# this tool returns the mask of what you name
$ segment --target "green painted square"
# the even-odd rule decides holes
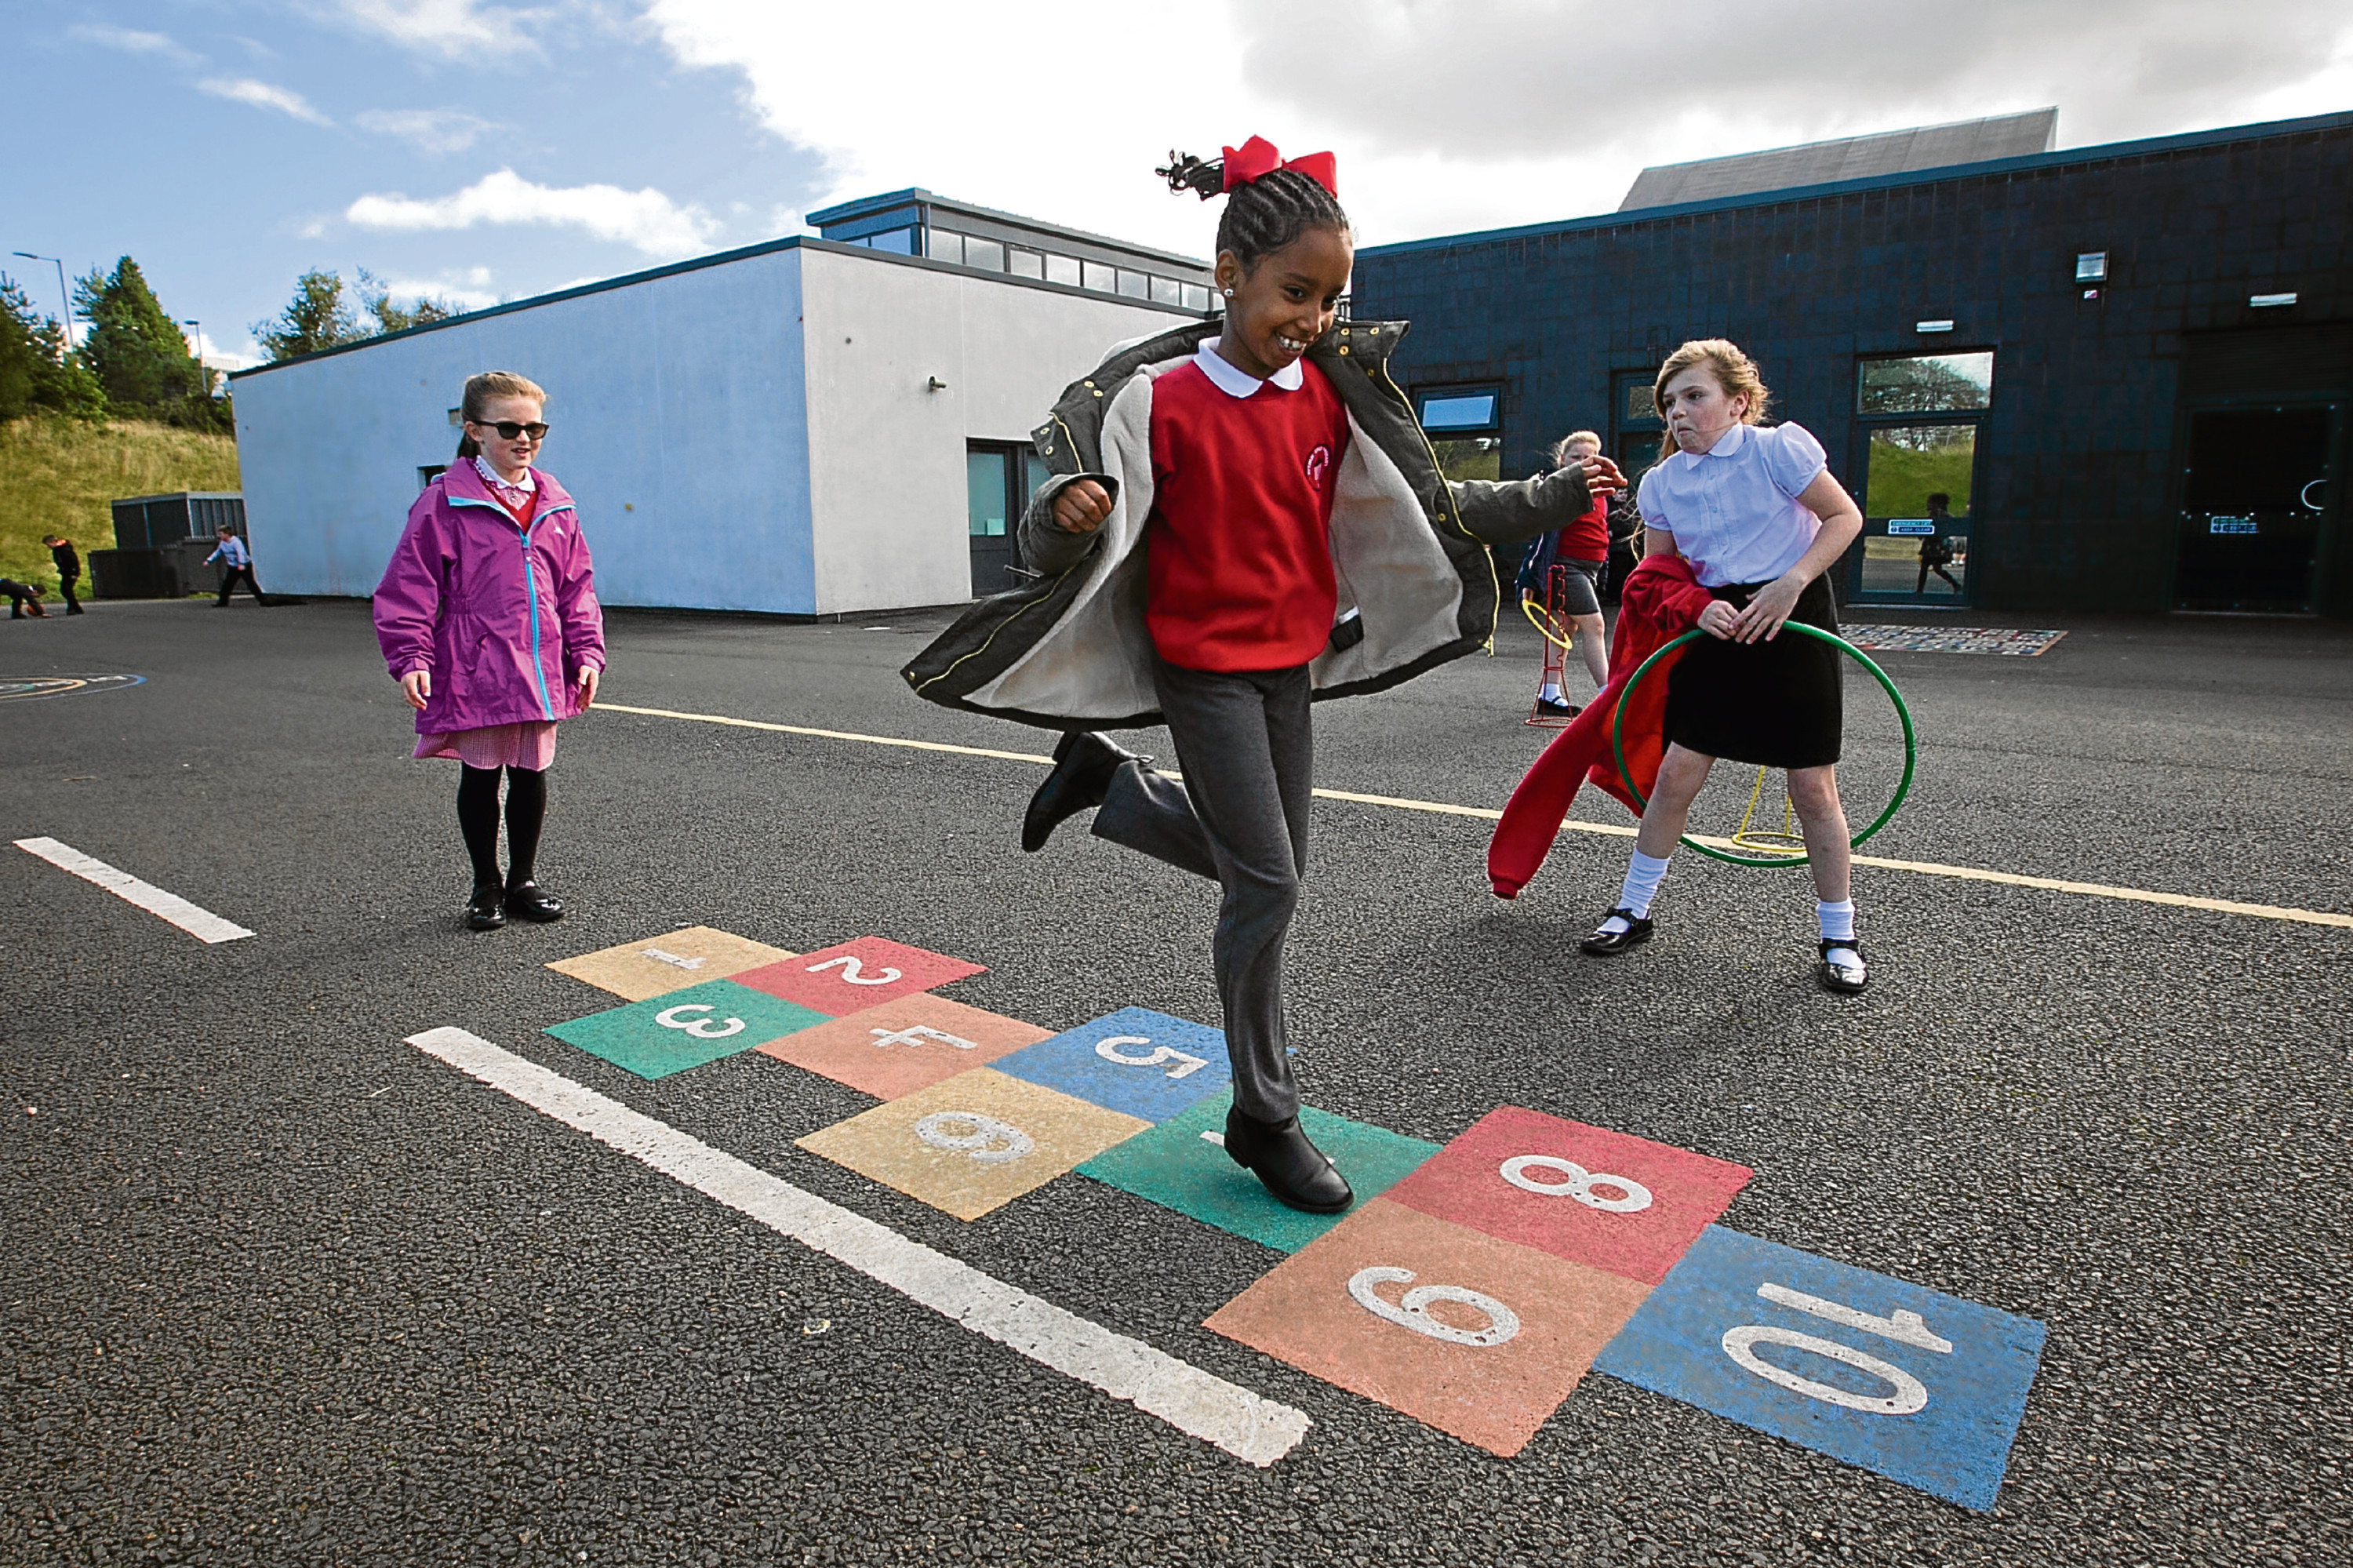
[[[1230,1094],[1212,1097],[1078,1166],[1081,1173],[1278,1251],[1295,1253],[1342,1222],[1347,1214],[1314,1215],[1285,1208],[1268,1193],[1254,1175],[1234,1163],[1219,1145],[1203,1139],[1203,1132],[1222,1133]],[[1358,1206],[1399,1181],[1439,1151],[1440,1146],[1303,1107],[1302,1124],[1315,1145],[1332,1159],[1356,1192]]]
[[[829,1022],[828,1016],[723,978],[549,1027],[545,1033],[645,1078],[655,1079],[738,1053]]]

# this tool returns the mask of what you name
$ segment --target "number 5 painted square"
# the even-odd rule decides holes
[[[1223,1033],[1219,1029],[1132,1006],[1001,1058],[992,1065],[998,1072],[1056,1090],[1112,1111],[1155,1124],[1176,1117],[1196,1102],[1230,1088],[1230,1070]]]
[[[1595,1369],[1980,1511],[1993,1508],[2045,1338],[2042,1323],[1711,1225],[1595,1362]]]

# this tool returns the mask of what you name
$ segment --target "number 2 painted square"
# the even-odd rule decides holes
[[[1194,1104],[1230,1087],[1230,1070],[1222,1030],[1132,1006],[997,1060],[996,1070],[1153,1124],[1167,1120]]]
[[[1496,1237],[1655,1286],[1753,1176],[1748,1168],[1638,1138],[1514,1107],[1501,1107],[1480,1120],[1387,1194],[1390,1200]]]
[[[1711,1225],[1595,1363],[1597,1370],[1982,1512],[1993,1507],[2046,1334],[2041,1322]]]
[[[735,974],[738,983],[838,1018],[984,971],[982,965],[873,937],[863,938]]]

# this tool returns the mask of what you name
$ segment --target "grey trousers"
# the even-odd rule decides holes
[[[1223,893],[1211,948],[1238,1107],[1255,1119],[1278,1123],[1296,1114],[1299,1099],[1287,1055],[1282,980],[1284,947],[1306,860],[1312,773],[1310,683],[1306,667],[1252,673],[1207,673],[1156,662],[1157,694],[1175,742],[1183,784],[1137,764],[1120,768],[1092,823],[1095,835],[1219,882]]]

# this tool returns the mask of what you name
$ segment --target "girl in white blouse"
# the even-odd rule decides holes
[[[1729,341],[1689,341],[1663,362],[1653,395],[1666,430],[1662,461],[1643,477],[1638,497],[1650,554],[1681,554],[1715,599],[1698,620],[1710,638],[1692,644],[1669,673],[1664,755],[1618,904],[1581,946],[1588,955],[1616,955],[1651,938],[1650,907],[1694,802],[1717,757],[1785,769],[1818,894],[1820,984],[1846,994],[1864,990],[1869,975],[1854,930],[1849,831],[1835,781],[1841,731],[1841,675],[1836,650],[1810,637],[1778,635],[1788,620],[1834,631],[1836,614],[1825,574],[1859,535],[1862,521],[1855,503],[1826,470],[1822,445],[1799,424],[1760,425],[1769,397],[1751,359]]]

